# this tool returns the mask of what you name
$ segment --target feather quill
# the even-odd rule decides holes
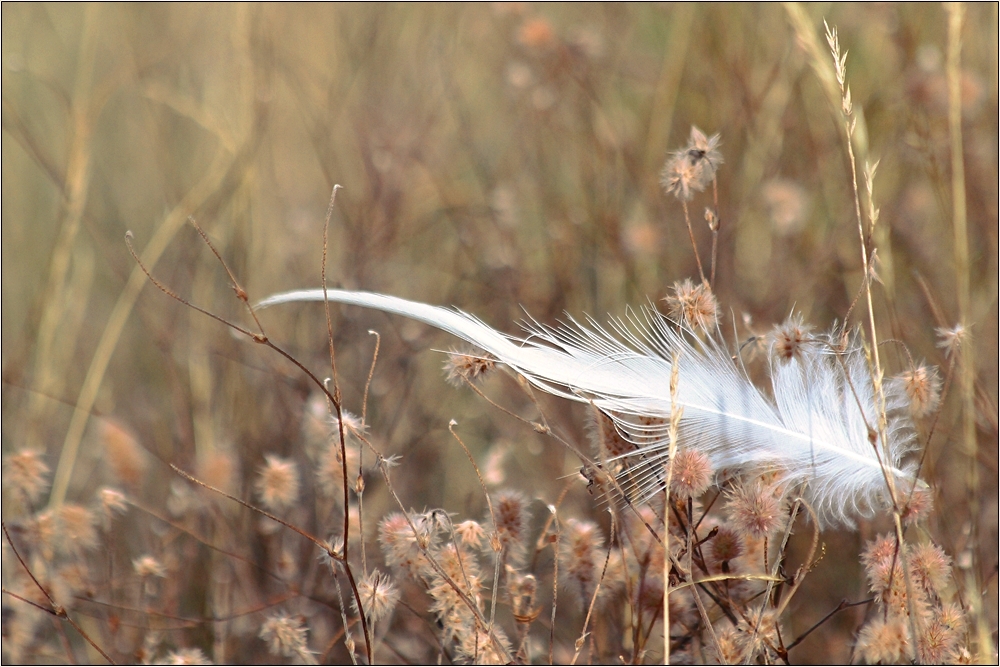
[[[624,319],[611,319],[607,328],[594,321],[551,327],[533,321],[524,325],[525,337],[502,334],[468,313],[380,294],[329,289],[328,301],[365,307],[401,315],[434,326],[483,349],[543,391],[572,400],[590,402],[613,419],[622,437],[639,447],[625,464],[629,501],[642,502],[663,489],[663,464],[667,458],[671,397],[669,388],[674,354],[678,354],[680,380],[675,400],[684,410],[678,433],[681,444],[707,454],[716,470],[777,472],[789,487],[802,485],[822,524],[852,525],[856,516],[867,516],[888,505],[887,475],[908,491],[916,482],[912,468],[904,467],[901,460],[912,447],[912,434],[902,410],[893,410],[888,447],[876,449],[869,435],[877,423],[875,397],[863,352],[856,348],[836,354],[811,345],[803,354],[784,358],[771,354],[771,398],[758,389],[720,343],[691,336],[672,326],[656,309],[627,310]],[[278,293],[256,304],[260,308],[295,302],[324,301],[323,289]],[[898,407],[898,401],[890,396],[889,407]]]

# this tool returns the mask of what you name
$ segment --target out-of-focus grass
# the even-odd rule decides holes
[[[40,447],[55,469],[89,368],[96,394],[67,490],[69,499],[85,499],[110,480],[97,426],[108,418],[129,428],[153,461],[138,495],[151,507],[163,507],[173,477],[166,463],[192,468],[215,452],[229,452],[240,462],[235,492],[245,497],[265,451],[304,460],[300,424],[310,386],[293,367],[146,286],[131,309],[120,300],[134,265],[121,239],[131,228],[139,252],[159,233],[170,244],[152,270],[179,293],[228,318],[247,321],[216,261],[188,226],[167,235],[163,221],[192,214],[204,226],[253,298],[283,289],[318,285],[322,218],[332,184],[342,184],[331,228],[329,276],[336,284],[460,307],[509,332],[525,310],[544,323],[584,311],[598,316],[665,295],[673,281],[697,274],[680,206],[661,191],[658,174],[668,151],[682,146],[692,125],[722,136],[718,277],[715,286],[731,339],[761,333],[796,309],[821,328],[847,315],[862,278],[842,130],[782,7],[770,5],[459,6],[3,5],[3,448]],[[817,32],[824,17],[839,28],[855,104],[864,111],[857,152],[880,160],[874,197],[881,208],[877,316],[890,371],[905,369],[908,355],[948,368],[934,331],[957,323],[952,245],[949,137],[944,63],[946,23],[940,6],[922,4],[806,6]],[[453,417],[482,461],[493,455],[511,482],[550,503],[579,462],[556,444],[505,418],[476,396],[444,385],[438,368],[451,341],[421,326],[353,309],[335,309],[335,341],[347,409],[359,412],[376,329],[383,341],[368,408],[374,439],[407,462],[394,480],[404,501],[477,516],[486,510],[476,480],[446,426]],[[997,485],[997,6],[969,5],[962,49],[962,84],[981,487],[980,516],[968,517],[956,391],[949,395],[929,445],[925,469],[939,496],[930,533],[960,559],[970,553],[988,582],[991,623],[996,624]],[[322,376],[328,374],[320,309],[288,308],[261,315],[269,334]],[[863,596],[859,565],[828,558],[813,573],[799,631],[843,598]],[[844,613],[799,649],[797,660],[842,660],[861,616]],[[559,429],[584,442],[583,411],[545,400]],[[877,527],[865,524],[860,533],[824,534],[831,551],[855,554]],[[499,381],[487,388],[517,411],[533,410],[525,399]],[[705,262],[711,236],[699,216],[706,199],[695,199],[696,234]],[[365,502],[374,519],[389,506],[384,491],[372,487]],[[94,374],[92,360],[102,336],[111,354],[106,372]],[[568,500],[582,514],[599,512],[580,485]],[[115,547],[133,558],[145,538],[137,528]],[[120,338],[108,336],[115,305],[124,322]],[[968,545],[970,520],[978,523],[979,544]]]

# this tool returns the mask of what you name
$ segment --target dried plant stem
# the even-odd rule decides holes
[[[700,258],[690,219],[689,208],[686,200],[681,198],[686,224],[693,250],[701,281],[704,284],[709,284],[706,278]]]
[[[945,3],[948,19],[947,72],[952,176],[951,180],[955,267],[959,324],[967,328],[972,325],[971,298],[971,269],[968,238],[962,126],[961,63],[962,30],[965,9],[962,3]],[[958,380],[962,404],[962,442],[967,461],[966,492],[970,519],[972,564],[966,576],[965,597],[971,602],[974,625],[973,644],[977,661],[993,661],[994,651],[992,636],[983,612],[978,580],[979,542],[979,487],[978,450],[975,421],[975,366],[974,347],[970,339],[962,347],[959,354],[959,373]]]
[[[91,175],[91,140],[98,110],[93,108],[92,101],[95,56],[98,43],[98,5],[87,5],[84,11],[80,45],[76,63],[76,76],[70,108],[71,131],[67,155],[66,173],[62,193],[65,198],[65,212],[49,265],[45,302],[38,326],[34,364],[34,384],[36,391],[32,396],[29,406],[29,421],[37,428],[41,428],[45,421],[46,407],[50,404],[44,399],[48,395],[58,394],[57,383],[66,375],[57,369],[56,336],[67,332],[59,325],[67,308],[71,306],[69,290],[71,286],[67,279],[76,240],[85,209]],[[60,347],[70,346],[71,342],[65,339]]]
[[[490,541],[494,548],[494,573],[490,617],[489,621],[491,632],[495,619],[496,605],[498,596],[497,590],[499,578],[500,550],[496,548],[500,543],[495,514],[490,496],[484,480],[472,454],[455,430],[457,424],[456,420],[451,420],[448,426],[448,430],[459,443],[466,454],[477,476],[485,497],[494,531]]]
[[[679,354],[674,352],[671,365],[672,370],[670,384],[671,408],[671,415],[669,429],[669,440],[668,459],[666,465],[664,496],[664,532],[662,541],[664,552],[663,578],[664,592],[663,604],[664,664],[670,665],[670,614],[669,609],[670,577],[670,571],[673,561],[671,557],[669,543],[670,539],[669,520],[670,492],[675,454],[677,449],[678,429],[683,413],[683,407],[676,402],[679,377]],[[684,209],[687,218],[687,206],[685,202]]]
[[[63,504],[72,476],[80,444],[92,409],[109,363],[131,311],[146,280],[145,271],[140,267],[135,267],[113,308],[96,348],[79,393],[54,476],[48,506],[54,508]],[[219,189],[230,170],[236,162],[237,157],[220,150],[203,178],[187,194],[158,227],[142,254],[143,263],[149,267],[155,266],[173,237],[179,230],[192,212],[196,210],[214,193]]]
[[[5,522],[0,524],[8,545],[23,568],[38,589],[42,592],[49,604],[48,608],[33,602],[4,589],[5,593],[30,604],[43,611],[52,615],[57,618],[66,620],[109,664],[117,664],[72,618],[71,618],[65,608],[58,604],[46,588],[39,582],[18,551],[11,538]]]

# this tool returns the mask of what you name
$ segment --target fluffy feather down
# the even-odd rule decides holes
[[[327,290],[328,300],[402,315],[435,326],[485,350],[544,391],[573,400],[591,402],[611,417],[624,438],[640,446],[626,463],[630,501],[643,502],[663,489],[662,469],[668,452],[668,425],[671,412],[670,380],[674,353],[678,353],[679,381],[676,400],[684,410],[678,434],[684,444],[706,453],[715,468],[738,473],[772,471],[782,476],[787,488],[803,486],[822,523],[852,525],[852,517],[869,515],[887,504],[886,475],[894,476],[897,484],[907,491],[915,483],[912,470],[903,468],[901,461],[913,442],[904,416],[891,419],[889,445],[878,454],[869,437],[877,423],[874,393],[863,353],[857,347],[839,355],[813,347],[787,360],[771,354],[770,364],[773,401],[752,384],[724,347],[712,341],[703,341],[674,328],[654,309],[627,310],[625,319],[611,319],[610,331],[592,320],[555,328],[533,322],[525,326],[527,336],[519,338],[500,333],[467,313],[374,293]],[[290,302],[323,301],[323,290],[315,289],[276,294],[257,304],[258,309]]]

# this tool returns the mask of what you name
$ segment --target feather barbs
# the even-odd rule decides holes
[[[895,410],[889,423],[889,442],[878,448],[868,438],[877,417],[875,397],[863,352],[855,345],[828,355],[812,338],[789,354],[788,346],[770,345],[771,396],[758,389],[722,344],[677,330],[651,306],[637,311],[628,308],[624,319],[611,319],[607,328],[589,317],[584,325],[573,319],[557,328],[532,321],[524,325],[526,336],[518,338],[497,331],[467,313],[379,294],[327,289],[328,301],[377,309],[427,323],[475,345],[543,391],[575,401],[589,402],[610,418],[623,439],[637,448],[618,457],[622,464],[618,482],[628,501],[642,503],[663,490],[663,464],[667,461],[672,400],[684,410],[678,429],[679,443],[706,456],[714,470],[740,474],[763,471],[779,473],[788,488],[801,486],[822,523],[851,525],[856,516],[867,516],[886,505],[887,476],[914,484],[913,470],[903,468],[902,460],[912,443],[907,413]],[[274,295],[257,305],[261,308],[292,302],[323,301],[323,290],[305,290]],[[670,392],[673,359],[677,357],[680,379],[675,396]],[[801,344],[805,327],[795,320],[792,332]],[[902,403],[890,396],[889,407]]]

